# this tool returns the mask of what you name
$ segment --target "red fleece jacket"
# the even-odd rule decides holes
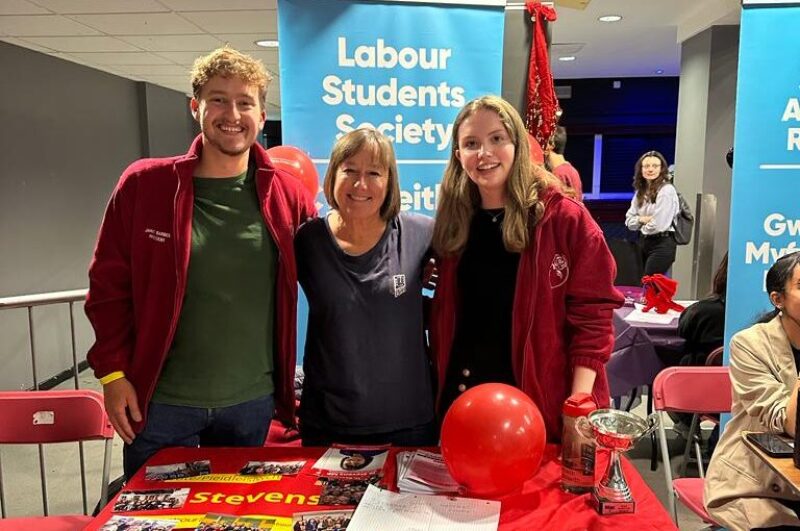
[[[561,415],[562,405],[571,393],[574,366],[585,366],[598,372],[592,395],[600,406],[607,406],[610,400],[605,366],[613,347],[613,310],[622,306],[625,297],[613,286],[616,273],[615,262],[606,244],[601,230],[586,209],[579,203],[556,192],[545,194],[545,214],[533,230],[531,243],[521,256],[518,269],[513,307],[512,340],[512,364],[518,387],[531,397],[540,409],[544,418],[549,441],[560,441],[562,428]],[[439,274],[431,315],[431,340],[440,393],[445,382],[456,323],[458,255],[440,259]]]
[[[171,344],[181,311],[190,256],[193,207],[193,173],[202,151],[202,141],[199,135],[185,155],[168,158],[139,160],[128,167],[121,177],[108,203],[89,270],[90,285],[84,309],[95,331],[95,342],[86,356],[98,379],[115,371],[123,371],[136,390],[140,409],[146,419],[147,408]],[[317,214],[312,199],[298,180],[272,166],[264,149],[255,143],[249,152],[257,167],[256,186],[263,217],[279,251],[276,285],[276,311],[274,372],[275,398],[278,419],[294,425],[294,403],[293,383],[296,355],[296,325],[297,277],[293,239],[299,225]],[[133,424],[137,433],[144,427],[144,422]]]

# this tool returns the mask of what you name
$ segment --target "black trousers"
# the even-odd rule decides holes
[[[439,438],[438,424],[434,421],[415,427],[384,433],[357,435],[336,433],[300,422],[300,432],[303,446],[330,446],[336,443],[354,445],[373,445],[390,444],[396,446],[437,446]]]
[[[641,253],[644,270],[644,275],[650,275],[658,273],[665,274],[669,270],[675,259],[677,244],[672,233],[666,235],[651,236],[647,236],[641,235],[639,239],[639,246]]]

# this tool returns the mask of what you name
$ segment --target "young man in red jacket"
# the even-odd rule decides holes
[[[265,95],[270,78],[261,63],[228,47],[199,58],[193,67],[191,111],[202,130],[185,156],[140,160],[125,169],[108,203],[89,272],[90,286],[85,309],[97,336],[87,358],[103,386],[107,411],[114,427],[124,441],[124,471],[128,479],[155,452],[164,446],[261,446],[275,409],[281,421],[293,422],[297,290],[293,238],[300,224],[316,214],[313,202],[298,180],[275,169],[256,139],[265,122]]]

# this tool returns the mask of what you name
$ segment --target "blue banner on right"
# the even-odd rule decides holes
[[[765,275],[772,264],[784,254],[800,250],[800,30],[800,7],[761,1],[751,7],[747,1],[742,12],[734,143],[734,156],[725,334],[726,346],[735,333],[752,324],[758,315],[771,308],[764,286]]]

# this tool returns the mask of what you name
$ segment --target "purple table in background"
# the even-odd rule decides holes
[[[656,375],[665,367],[656,353],[656,346],[677,350],[681,348],[685,341],[677,335],[678,316],[669,324],[631,323],[623,319],[635,308],[627,305],[614,311],[615,345],[610,359],[606,367],[611,397],[621,397],[627,395],[633,390],[643,385],[651,385]],[[621,290],[627,296],[631,293]]]

